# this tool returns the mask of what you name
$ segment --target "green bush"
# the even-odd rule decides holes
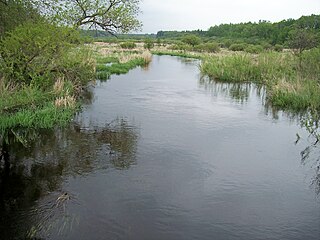
[[[262,42],[261,45],[265,50],[272,50],[272,45],[270,43],[266,42]]]
[[[24,84],[28,85],[36,83],[40,87],[44,87],[45,88],[53,84],[57,76],[65,73],[65,68],[61,63],[65,57],[70,51],[75,44],[80,42],[79,33],[66,27],[59,27],[45,23],[27,23],[16,28],[7,35],[0,43],[0,50],[1,60],[0,64],[4,77],[5,78],[17,84]]]
[[[192,46],[189,45],[184,43],[178,43],[174,44],[168,47],[169,50],[173,50],[188,51],[192,51]]]
[[[200,44],[194,47],[195,52],[196,51],[203,52],[208,52],[212,53],[219,52],[220,50],[219,44],[215,42],[207,42],[209,43]]]
[[[120,47],[124,49],[132,49],[136,47],[136,44],[133,42],[124,42],[120,44]]]
[[[199,38],[197,35],[191,34],[187,34],[189,35],[185,35],[182,40],[185,43],[190,45],[194,47],[196,45],[200,44],[201,42],[200,36]]]
[[[276,44],[273,49],[278,52],[282,52],[283,50],[283,46],[279,44]]]
[[[154,43],[152,39],[147,38],[144,42],[144,48],[149,50],[154,47]]]
[[[244,51],[246,48],[246,44],[242,43],[235,43],[237,44],[233,44],[229,46],[229,50],[234,51]]]
[[[250,45],[252,44],[246,46],[248,47],[245,48],[245,52],[251,53],[255,54],[263,52],[264,48],[262,46],[258,45]]]

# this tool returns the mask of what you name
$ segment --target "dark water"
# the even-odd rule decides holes
[[[108,82],[98,83],[93,92],[92,103],[86,105],[71,127],[40,134],[37,141],[27,148],[17,147],[12,150],[10,171],[1,171],[1,239],[23,239],[27,236],[45,239],[241,239],[320,239],[320,203],[316,193],[318,188],[316,160],[318,155],[307,133],[301,128],[297,119],[280,112],[267,111],[264,105],[264,91],[252,85],[222,84],[200,80],[198,62],[165,56],[155,57],[148,69],[135,69],[125,75],[115,76]],[[297,132],[302,138],[295,144]]]

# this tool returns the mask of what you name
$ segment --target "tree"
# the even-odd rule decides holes
[[[149,50],[154,47],[154,43],[152,39],[148,38],[146,38],[144,42],[144,48]]]
[[[37,10],[33,6],[30,1],[16,0],[0,0],[0,37],[4,35],[4,33],[5,33],[26,22],[30,22],[31,21],[35,22],[37,21],[41,18]]]
[[[201,40],[200,37],[197,36],[193,34],[189,34],[185,36],[184,36],[182,41],[187,44],[192,45],[194,47],[196,45],[200,44]]]
[[[63,0],[42,0],[36,1],[34,0],[35,4],[40,8],[42,13],[63,24],[71,25],[76,28],[83,28],[90,29],[92,28],[105,30],[111,34],[122,33],[126,33],[132,30],[139,30],[142,26],[141,22],[137,18],[139,11],[139,6],[140,0],[71,0],[67,1]]]
[[[302,29],[299,29],[292,31],[290,34],[289,46],[295,53],[299,55],[305,50],[307,50],[317,46],[318,42],[317,36],[311,31],[310,30]]]

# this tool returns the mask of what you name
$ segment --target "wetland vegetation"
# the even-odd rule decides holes
[[[309,158],[315,159],[316,173],[313,181],[319,194],[320,179],[318,150],[320,115],[320,15],[304,16],[296,20],[290,19],[275,23],[261,20],[257,23],[225,24],[210,27],[207,31],[160,31],[156,34],[126,34],[132,30],[140,30],[141,24],[137,19],[139,0],[123,1],[56,1],[46,0],[40,1],[0,0],[0,191],[1,224],[5,225],[5,218],[9,218],[13,225],[15,219],[9,217],[19,207],[26,208],[48,192],[54,192],[62,185],[63,177],[89,174],[98,169],[114,168],[118,170],[126,170],[137,162],[138,134],[135,127],[131,126],[126,119],[116,116],[114,121],[98,126],[84,127],[77,123],[70,124],[78,115],[83,104],[91,100],[96,82],[103,84],[113,75],[127,74],[130,70],[139,67],[147,69],[154,56],[167,55],[200,60],[197,63],[201,78],[199,82],[200,87],[208,89],[218,95],[227,89],[230,98],[239,103],[247,102],[252,91],[263,91],[266,96],[265,106],[275,112],[282,111],[294,115],[314,140],[301,153],[301,161],[304,165]],[[179,76],[175,76],[184,92],[165,92],[166,86],[160,86],[155,92],[142,87],[135,90],[140,94],[147,92],[146,96],[137,96],[131,100],[143,103],[150,109],[154,109],[149,102],[172,108],[179,112],[181,97],[190,104],[182,113],[190,121],[195,120],[187,114],[195,107],[204,115],[204,109],[186,100],[191,88],[185,88]],[[175,67],[183,77],[188,78],[181,69],[186,67],[178,61],[163,57],[167,71],[174,75]],[[27,225],[23,231],[27,232],[25,237],[32,239],[43,226]],[[187,157],[170,149],[178,159],[185,157],[194,169],[192,152]],[[161,125],[162,116],[146,111],[148,116]],[[134,89],[139,83],[126,80],[126,84]],[[41,162],[27,163],[19,159],[36,159]],[[166,76],[164,83],[171,85],[171,76]],[[67,196],[66,201],[70,200],[69,194],[59,193],[56,197]],[[174,116],[177,132],[181,123]],[[187,73],[194,74],[194,69],[184,68]],[[12,193],[11,185],[20,186]],[[209,127],[210,123],[199,120],[200,123]],[[181,140],[171,139],[172,146]],[[167,140],[164,136],[161,143],[165,146]],[[139,112],[139,107],[127,103]],[[302,137],[297,133],[297,144]],[[187,143],[180,148],[189,149]],[[163,70],[156,70],[159,77]],[[161,107],[159,113],[166,115]],[[201,101],[202,96],[197,96],[197,101]],[[111,110],[116,112],[115,103]],[[156,64],[162,64],[157,57]],[[179,95],[174,99],[170,98],[175,94]],[[206,111],[210,114],[212,105]],[[163,105],[156,101],[166,101]],[[155,139],[150,145],[158,143]],[[214,87],[220,88],[215,93]],[[145,104],[145,97],[150,101]],[[92,112],[98,115],[102,112]]]

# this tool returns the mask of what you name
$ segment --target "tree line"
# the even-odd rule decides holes
[[[312,15],[308,16],[303,16],[296,20],[292,19],[283,20],[279,22],[272,23],[268,21],[262,20],[258,22],[252,22],[233,24],[223,24],[212,26],[206,31],[199,30],[189,31],[157,31],[157,38],[180,38],[185,35],[192,34],[202,37],[217,39],[228,39],[236,41],[240,41],[252,44],[258,44],[264,42],[274,45],[279,44],[284,45],[288,43],[292,35],[299,31],[305,31],[313,35],[317,38],[320,38],[320,15]]]

